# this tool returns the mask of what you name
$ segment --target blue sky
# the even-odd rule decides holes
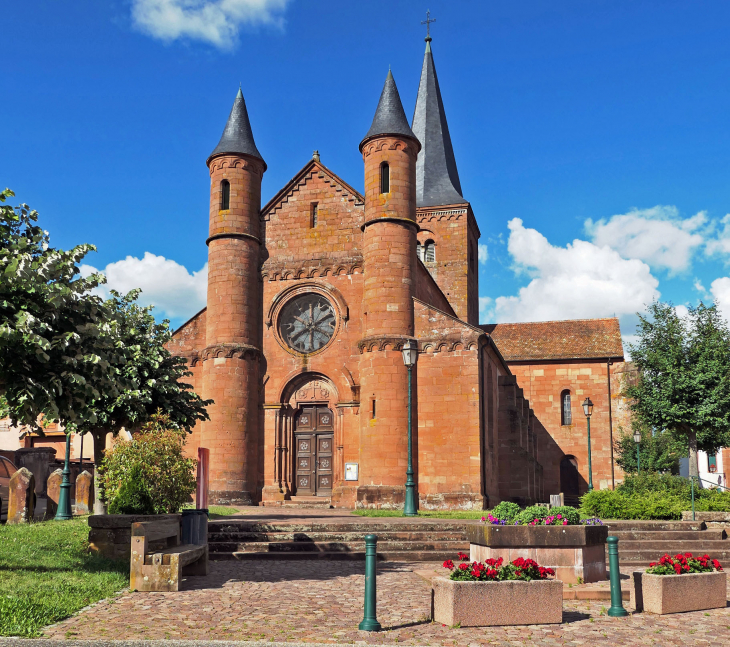
[[[682,305],[715,298],[730,317],[730,128],[730,38],[730,3],[723,1],[580,0],[501,2],[345,2],[290,0],[148,0],[64,2],[28,0],[5,5],[3,29],[0,182],[37,210],[56,247],[91,241],[99,247],[87,263],[107,272],[111,286],[126,290],[139,284],[158,311],[178,325],[204,304],[208,191],[207,156],[218,141],[240,81],[258,146],[268,165],[262,190],[264,203],[319,149],[323,163],[359,189],[364,175],[357,145],[368,128],[390,64],[408,115],[412,115],[423,56],[425,8],[432,10],[433,50],[465,197],[471,202],[482,233],[480,288],[483,321],[536,320],[619,315],[625,336],[632,335],[636,312],[655,296]]]

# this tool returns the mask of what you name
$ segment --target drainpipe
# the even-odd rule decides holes
[[[614,452],[613,441],[612,416],[611,386],[610,378],[611,380],[611,374],[610,369],[612,362],[611,358],[607,358],[607,374],[608,396],[609,429],[610,443],[611,468],[612,486],[612,490],[615,490]]]

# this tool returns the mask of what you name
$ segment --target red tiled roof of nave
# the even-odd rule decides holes
[[[479,326],[491,336],[507,362],[533,360],[537,361],[571,359],[623,358],[623,349],[618,318],[605,318],[521,323],[489,324]]]

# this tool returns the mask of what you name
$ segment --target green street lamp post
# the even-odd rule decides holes
[[[408,371],[408,463],[406,476],[404,516],[418,516],[417,507],[415,485],[413,472],[412,449],[412,371],[418,360],[418,344],[413,340],[409,340],[404,346],[402,352],[404,363]]]
[[[587,431],[588,453],[588,474],[589,478],[588,487],[589,492],[593,490],[592,471],[591,448],[590,423],[590,419],[593,412],[593,408],[594,406],[591,400],[587,397],[582,405],[587,422]]]
[[[70,443],[71,435],[68,431],[66,434],[66,447],[64,468],[62,472],[62,484],[61,482],[57,511],[54,520],[69,520],[73,518],[71,507],[70,489],[71,489],[69,460],[70,456]]]
[[[634,440],[636,444],[637,466],[637,474],[640,473],[640,449],[641,435],[639,432],[635,432],[633,435]]]

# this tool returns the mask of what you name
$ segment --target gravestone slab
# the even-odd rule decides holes
[[[60,488],[62,481],[62,470],[57,469],[48,477],[47,484],[47,500],[45,518],[48,519],[53,519],[56,515],[60,493]]]
[[[35,503],[35,479],[33,475],[27,468],[22,467],[14,473],[10,479],[9,488],[9,506],[8,511],[7,524],[13,524],[28,523],[33,519]]]
[[[86,515],[90,514],[90,508],[93,504],[93,476],[87,471],[83,471],[78,476],[76,480],[76,486],[75,493],[76,495],[74,513],[76,515]]]

